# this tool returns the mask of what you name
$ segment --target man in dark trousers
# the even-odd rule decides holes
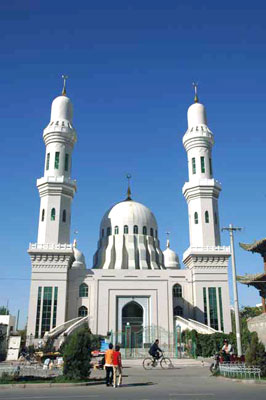
[[[160,358],[160,351],[162,354],[162,350],[159,348],[158,344],[159,346],[159,341],[157,338],[151,347],[150,346],[149,354],[157,360]]]

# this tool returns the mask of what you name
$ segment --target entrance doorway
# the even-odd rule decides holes
[[[135,301],[131,301],[125,305],[122,310],[122,346],[126,348],[139,348],[143,346],[143,310],[142,306]]]

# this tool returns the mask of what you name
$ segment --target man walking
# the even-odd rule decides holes
[[[115,346],[115,350],[113,354],[113,387],[121,386],[122,382],[122,365],[121,358],[120,347],[121,346],[117,345]],[[118,376],[118,383],[117,380],[117,374]]]
[[[109,349],[106,351],[105,356],[105,361],[106,379],[106,386],[108,386],[112,385],[113,377],[113,352],[114,354],[113,348],[113,344],[111,343],[109,345]]]

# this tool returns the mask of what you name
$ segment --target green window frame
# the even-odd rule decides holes
[[[192,174],[196,174],[196,160],[193,156],[192,161]]]
[[[222,297],[222,291],[221,287],[218,288],[219,302],[220,318],[221,330],[224,331],[224,327],[223,314]]]
[[[46,170],[49,170],[50,158],[50,153],[47,153],[46,162]]]
[[[209,158],[209,165],[210,175],[212,176],[213,173],[212,168],[212,160],[213,159]]]
[[[198,222],[198,214],[196,211],[194,214],[194,223],[197,224],[198,224],[199,220]]]
[[[84,297],[88,297],[88,285],[86,283],[82,283],[79,287],[79,297],[83,298]]]
[[[204,287],[203,290],[203,294],[204,310],[204,321],[205,325],[208,325],[208,317],[207,304],[207,300],[206,287]]]
[[[128,225],[125,225],[124,228],[124,234],[128,234]]]
[[[210,287],[208,288],[209,304],[210,323],[210,325],[211,327],[217,330],[219,329],[218,320],[217,300],[216,289],[216,287]]]
[[[200,157],[201,163],[201,172],[204,173],[205,173],[205,160],[204,156],[202,156]]]
[[[52,208],[51,211],[51,221],[55,221],[56,216],[56,212],[55,208]]]
[[[112,234],[111,227],[107,227],[107,236],[110,236]]]
[[[136,225],[134,225],[133,230],[134,234],[138,234],[138,226]]]
[[[41,220],[43,222],[45,218],[45,209],[42,209]]]
[[[51,322],[52,302],[52,287],[44,287],[43,296],[42,318],[41,327],[41,337],[43,337],[44,333],[48,331],[49,332],[51,328]]]
[[[87,307],[83,306],[81,306],[78,310],[78,316],[80,317],[84,317],[88,315],[88,311]]]
[[[59,162],[60,152],[56,152],[55,154],[55,158],[54,167],[55,169],[59,169]]]
[[[119,228],[120,227],[116,226],[115,225],[114,232],[115,235],[119,234]]]
[[[66,220],[66,211],[64,208],[62,215],[62,222],[64,222],[65,224]]]
[[[209,215],[208,211],[205,211],[205,223],[209,223]]]
[[[182,298],[182,286],[179,284],[175,284],[173,287],[172,292],[173,290],[173,297],[176,298]]]
[[[65,161],[64,170],[67,171],[68,171],[69,167],[69,154],[65,154]]]
[[[150,228],[150,236],[154,237],[152,236],[154,236],[154,232],[153,228]]]
[[[54,297],[53,314],[53,325],[52,323],[53,328],[56,327],[57,310],[57,306],[58,294],[58,287],[54,287]]]
[[[38,287],[37,307],[36,319],[35,332],[35,338],[39,338],[39,334],[40,320],[41,300],[42,294],[42,287]]]
[[[146,235],[147,233],[147,227],[145,226],[143,226],[143,235]]]

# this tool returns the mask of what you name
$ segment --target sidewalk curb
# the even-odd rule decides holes
[[[230,378],[222,376],[217,376],[217,378],[222,379],[228,381],[230,381],[239,383],[248,384],[253,384],[266,385],[266,380],[262,380],[248,379]]]
[[[95,381],[82,382],[78,383],[28,383],[18,384],[2,384],[0,385],[0,389],[20,388],[20,389],[32,387],[34,388],[39,387],[37,388],[42,388],[63,387],[67,387],[84,386],[97,385],[101,385],[105,384],[105,381],[99,381],[95,380]]]

